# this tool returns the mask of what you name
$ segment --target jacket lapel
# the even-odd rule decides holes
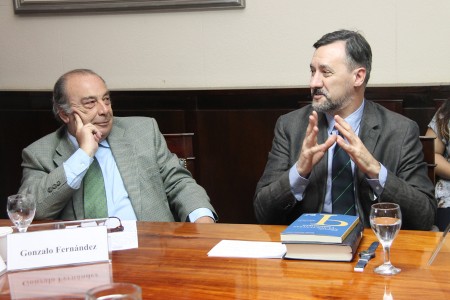
[[[380,123],[377,117],[377,113],[375,105],[372,101],[366,100],[359,133],[359,137],[367,149],[370,153],[374,153],[374,151],[380,137]],[[358,169],[357,177],[358,183],[365,179],[365,175],[360,171]]]
[[[136,152],[134,146],[128,139],[124,138],[125,130],[117,124],[115,119],[115,124],[108,138],[108,142],[120,173],[133,208],[138,219],[140,219],[141,213],[142,212],[141,201],[140,181],[138,171],[138,163],[136,157]]]
[[[65,126],[64,126],[59,129],[57,134],[60,136],[60,142],[56,149],[53,159],[54,163],[58,166],[61,166],[75,151],[74,147],[68,138]],[[73,205],[74,213],[77,219],[84,219],[84,215],[83,184],[78,190],[74,192],[73,197]]]
[[[376,110],[373,102],[366,100],[360,128],[359,136],[362,141],[367,149],[368,149],[372,154],[374,150],[379,138],[380,134],[380,128],[378,118],[377,120]]]
[[[380,135],[380,128],[376,110],[373,102],[366,100],[359,133],[359,137],[367,149],[370,153],[374,153],[375,148],[378,142]],[[360,181],[364,179],[364,174],[358,171],[358,180]]]
[[[60,141],[56,148],[53,158],[54,163],[58,166],[62,165],[62,163],[68,159],[74,152],[75,149],[69,140],[67,136],[66,129],[64,125],[63,127],[59,128],[57,134],[60,137],[59,140]]]

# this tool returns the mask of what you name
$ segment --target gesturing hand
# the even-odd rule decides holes
[[[300,176],[307,178],[311,172],[312,168],[320,161],[328,149],[333,145],[336,140],[336,135],[331,136],[322,144],[317,144],[317,136],[319,131],[318,126],[318,117],[317,112],[313,111],[309,118],[309,122],[303,142],[301,150],[297,163],[297,170]]]
[[[337,137],[337,142],[342,149],[347,152],[352,160],[364,174],[370,178],[378,178],[379,173],[381,168],[380,164],[372,155],[365,146],[359,137],[355,133],[352,129],[350,125],[341,117],[336,115],[335,118],[336,123],[335,124],[336,129],[346,138],[347,142],[340,136]]]
[[[98,145],[99,141],[101,140],[102,134],[92,123],[88,123],[84,124],[82,120],[78,114],[74,111],[73,115],[75,119],[76,129],[75,136],[80,147],[82,149],[91,157],[93,157],[97,150],[99,146]]]

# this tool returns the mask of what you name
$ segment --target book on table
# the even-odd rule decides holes
[[[307,242],[342,243],[351,231],[359,222],[359,217],[357,216],[333,214],[317,213],[306,213],[308,214],[303,214],[285,229],[281,234],[281,241],[290,243],[295,242]]]
[[[291,242],[282,242],[286,247],[286,253],[284,256],[285,259],[319,260],[326,261],[352,261],[355,254],[362,239],[364,226],[361,222],[357,222],[357,223],[343,241],[342,243],[312,242],[297,242],[299,241]]]

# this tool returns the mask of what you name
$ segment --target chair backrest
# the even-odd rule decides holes
[[[372,101],[375,102],[383,106],[388,109],[398,113],[401,114],[403,114],[403,100],[401,99],[378,99]]]
[[[434,145],[435,137],[425,136],[420,136],[420,140],[422,144],[424,156],[424,161],[427,163],[428,167],[428,174],[434,185],[435,183],[435,166],[436,168],[435,159],[435,152]]]
[[[171,134],[162,134],[165,138],[168,147],[170,151],[178,156],[181,165],[188,169],[194,178],[195,165],[194,164],[195,158],[193,152],[193,139],[194,133],[173,133]]]

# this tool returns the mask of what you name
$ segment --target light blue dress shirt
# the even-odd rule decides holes
[[[289,179],[292,193],[299,202],[304,198],[304,192],[309,184],[309,180],[299,175],[296,168],[296,164],[294,164],[289,171]],[[336,143],[328,149],[328,166],[327,185],[323,210],[324,213],[332,213],[331,187],[332,178],[331,177],[332,159]],[[375,199],[380,196],[383,191],[387,176],[387,169],[380,163],[381,168],[378,179],[372,179],[366,178],[366,179],[374,192],[374,197]],[[359,135],[360,125],[364,109],[365,99],[359,108],[345,119],[345,120],[351,127],[355,134]],[[334,116],[326,114],[326,116],[328,123],[328,135],[337,134],[339,133],[334,127],[335,123]],[[355,165],[352,160],[351,162],[353,174],[355,171]]]
[[[95,155],[98,161],[102,171],[104,179],[106,193],[108,212],[108,216],[114,216],[124,220],[137,220],[135,213],[117,166],[108,142],[105,140],[98,144],[100,145]],[[77,150],[67,161],[63,163],[68,185],[74,189],[79,189],[83,179],[90,165],[94,159],[88,156],[79,146],[74,136],[68,134],[68,138]],[[189,214],[189,221],[194,222],[199,218],[203,216],[209,216],[214,220],[213,214],[208,208],[198,208]]]

